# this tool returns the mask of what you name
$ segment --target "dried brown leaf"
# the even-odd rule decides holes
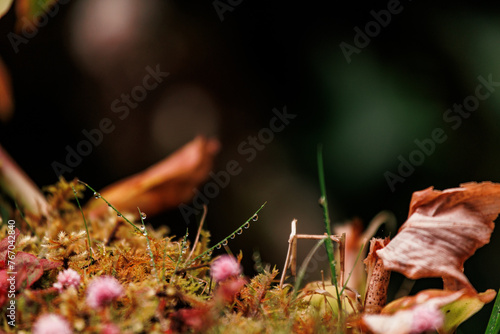
[[[398,234],[384,249],[377,251],[378,256],[382,259],[386,269],[397,271],[412,279],[428,277],[442,277],[445,284],[444,289],[455,290],[462,288],[474,289],[463,272],[463,264],[476,250],[489,242],[494,226],[493,222],[500,212],[500,185],[489,182],[462,184],[460,188],[454,188],[441,191],[435,190],[431,187],[414,193],[410,205],[409,217],[401,227]]]
[[[100,191],[101,196],[111,203],[121,212],[137,213],[137,206],[149,215],[155,215],[166,209],[172,208],[190,200],[195,194],[193,190],[206,179],[212,167],[213,159],[219,148],[219,142],[214,139],[209,139],[199,136],[168,157],[144,171],[111,185]],[[92,200],[87,206],[91,217],[101,216],[107,212],[107,205],[101,200]]]

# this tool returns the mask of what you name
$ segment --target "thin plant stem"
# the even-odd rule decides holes
[[[317,251],[323,244],[327,238],[323,238],[318,241],[312,249],[311,249],[301,265],[301,266],[297,274],[297,276],[294,287],[293,299],[295,299],[298,293],[298,290],[306,273],[307,267],[312,258]]]
[[[86,230],[88,245],[88,249],[91,262],[93,262],[95,261],[92,255],[92,251],[90,237],[88,229],[88,227],[84,213],[78,198],[77,193],[73,185],[72,184],[72,189],[78,206],[81,212],[84,224]]]
[[[250,224],[250,221],[258,217],[258,213],[262,210],[267,203],[266,201],[258,210],[239,227],[232,233],[228,236],[204,252],[193,259],[186,264],[189,265],[198,259],[201,258],[207,254],[212,253],[215,248],[219,249],[227,244],[228,240],[232,235],[237,234],[241,230]]]
[[[355,268],[360,258],[366,244],[362,244],[355,261],[351,270],[349,273],[349,274],[346,281],[345,282],[342,287],[342,290],[340,291],[340,295],[342,295],[347,286],[348,283]]]
[[[170,280],[170,284],[172,283],[174,279],[177,272],[178,272],[178,268],[180,264],[182,257],[183,251],[187,242],[188,233],[188,229],[186,229],[186,233],[182,241],[178,259],[177,259],[175,268]]]
[[[204,203],[203,208],[203,213],[201,218],[200,221],[196,237],[194,242],[190,253],[188,256],[187,260],[189,260],[192,256],[198,243],[202,228],[204,224],[205,218],[206,220],[207,211],[207,207]]]
[[[143,230],[144,230],[143,234],[146,238],[147,244],[147,249],[149,250],[149,254],[151,258],[151,260],[156,278],[159,283],[158,273],[155,262],[154,258],[154,254],[153,254],[148,234],[144,221],[144,217],[142,212],[139,207],[137,207]]]
[[[84,185],[89,189],[94,192],[95,196],[97,195],[100,198],[111,208],[116,212],[119,217],[121,217],[138,232],[142,234],[142,231],[134,224],[128,219],[124,216],[109,202],[103,197],[95,190],[89,185],[86,183],[82,181],[78,180],[78,182],[82,183]]]

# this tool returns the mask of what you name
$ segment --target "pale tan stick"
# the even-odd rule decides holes
[[[296,238],[296,225],[297,221],[295,218],[291,223],[291,233],[289,239],[289,244],[287,252],[287,254],[281,279],[280,280],[280,290],[283,286],[284,282],[287,268],[288,268],[290,260],[290,258],[292,255],[292,251],[293,245],[296,241],[295,236]]]
[[[297,240],[300,239],[319,240],[328,238],[328,234],[320,235],[300,234],[296,234],[296,227],[297,221],[295,218],[291,223],[291,233],[289,239],[289,244],[286,258],[282,274],[280,281],[280,288],[284,287],[283,286],[286,274],[286,271],[290,266],[291,270],[292,276],[296,276],[296,264]],[[333,235],[330,236],[331,240],[339,244],[340,260],[339,258],[340,266],[340,282],[342,287],[344,281],[345,263],[345,233],[340,237]]]

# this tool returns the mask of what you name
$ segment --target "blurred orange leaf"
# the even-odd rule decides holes
[[[412,279],[428,277],[442,277],[444,281],[444,288],[448,290],[458,290],[462,288],[474,289],[463,272],[463,263],[479,248],[489,242],[494,226],[493,222],[500,212],[500,185],[489,182],[482,183],[470,183],[462,184],[460,188],[454,188],[440,191],[435,190],[431,187],[413,194],[408,218],[392,241],[383,249],[376,252],[382,260],[386,269],[397,271]]]
[[[2,147],[0,145],[0,189],[3,189],[8,195],[19,203],[28,213],[38,217],[42,216],[47,216],[49,212],[49,206],[45,198],[38,188],[33,182]]]
[[[11,79],[8,71],[1,58],[0,59],[0,121],[7,121],[11,117],[14,107],[13,97],[12,94]],[[2,15],[0,7],[0,18]]]
[[[15,6],[17,16],[18,20],[16,24],[16,28],[19,32],[23,27],[25,27],[29,24],[33,24],[36,26],[39,22],[36,20],[40,20],[42,14],[47,12],[49,9],[51,7],[59,1],[57,0],[17,0]]]
[[[206,179],[212,167],[213,159],[219,148],[218,140],[198,137],[168,157],[144,171],[109,186],[100,192],[101,196],[111,203],[121,212],[137,213],[137,206],[149,215],[154,215],[188,201],[194,196],[193,190]],[[102,215],[107,212],[108,208],[105,202],[101,200],[93,200],[88,203],[86,208],[89,212],[90,217],[94,218]]]

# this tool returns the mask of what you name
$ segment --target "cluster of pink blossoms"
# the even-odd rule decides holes
[[[109,276],[104,276],[100,277],[96,277],[90,282],[86,292],[87,296],[86,301],[87,305],[93,308],[101,308],[107,305],[116,299],[122,296],[125,292],[123,287],[116,278]]]
[[[32,331],[33,334],[71,334],[72,330],[67,320],[61,316],[56,314],[51,313],[49,314],[45,314],[39,317],[33,326]]]
[[[60,293],[65,289],[69,288],[70,287],[78,288],[80,284],[81,278],[80,276],[75,270],[71,269],[66,269],[66,270],[59,272],[58,276],[57,277],[57,282],[53,284],[53,287],[57,289]]]
[[[214,280],[218,283],[226,280],[231,277],[236,277],[242,274],[241,266],[238,262],[233,256],[227,255],[222,255],[212,263],[210,270],[211,274]]]

